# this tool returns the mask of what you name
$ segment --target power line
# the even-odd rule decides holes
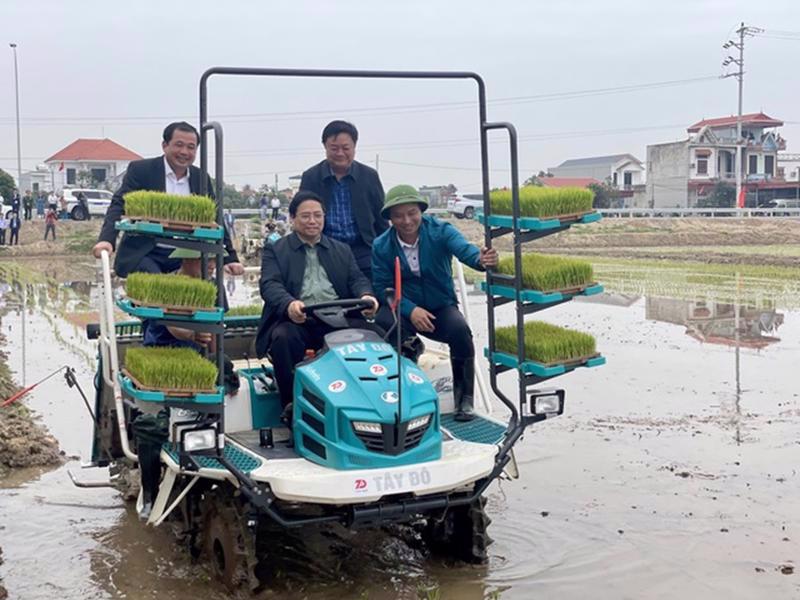
[[[448,102],[341,109],[260,113],[236,113],[213,115],[218,119],[231,119],[238,123],[261,122],[280,120],[302,120],[315,119],[320,116],[343,114],[361,116],[384,116],[417,112],[436,112],[444,110],[469,109],[476,107],[474,101]],[[719,75],[698,77],[610,87],[501,98],[487,101],[489,105],[510,105],[628,93],[638,91],[708,82],[722,79]],[[197,118],[184,115],[161,115],[163,116],[91,117],[32,117],[23,121],[27,125],[75,125],[91,123],[140,123]],[[0,124],[7,122],[10,118],[0,118]]]

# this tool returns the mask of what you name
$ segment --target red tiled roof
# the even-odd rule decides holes
[[[747,114],[742,115],[742,124],[753,125],[767,127],[775,127],[785,125],[782,121],[770,117],[762,112]],[[735,126],[737,121],[737,116],[733,115],[732,116],[702,120],[690,126],[687,130],[690,134],[698,131],[703,127],[707,125],[712,127]]]
[[[544,187],[558,188],[567,187],[587,187],[591,184],[600,184],[600,182],[596,179],[588,177],[542,177],[538,179]]]
[[[107,138],[103,139],[78,139],[50,157],[44,162],[63,161],[93,160],[100,161],[125,161],[138,160],[143,157]]]

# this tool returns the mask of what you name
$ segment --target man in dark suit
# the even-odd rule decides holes
[[[175,122],[164,128],[162,145],[163,156],[131,162],[128,167],[121,186],[114,195],[107,211],[98,241],[93,249],[93,255],[99,259],[102,249],[112,253],[116,245],[117,233],[114,226],[124,214],[124,195],[131,191],[142,190],[160,191],[180,195],[199,194],[201,186],[201,171],[193,165],[200,139],[197,130],[187,122]],[[173,248],[158,243],[158,239],[148,236],[125,234],[121,238],[114,266],[116,273],[125,278],[130,272],[141,271],[151,273],[163,273],[177,270],[180,266],[180,260],[169,258]],[[235,275],[241,275],[245,270],[239,261],[226,230],[224,240],[228,256],[224,259],[226,272]],[[212,188],[210,178],[207,182],[207,189],[211,195]]]
[[[295,365],[302,360],[307,348],[317,349],[322,346],[324,335],[331,332],[332,328],[322,323],[310,321],[304,311],[305,305],[338,299],[363,298],[371,300],[375,308],[365,311],[366,316],[373,316],[378,307],[370,283],[359,269],[349,246],[322,234],[326,215],[321,198],[315,193],[301,190],[294,197],[289,206],[294,232],[273,244],[266,244],[263,249],[260,282],[260,293],[265,302],[256,341],[256,349],[259,357],[264,357],[269,351],[284,410],[291,404]],[[352,320],[351,325],[368,329],[367,322]]]
[[[381,214],[384,198],[384,191],[377,171],[354,160],[358,131],[351,123],[337,120],[327,124],[322,133],[322,141],[326,155],[326,159],[302,173],[300,189],[313,191],[322,198],[326,216],[324,233],[329,237],[349,245],[362,272],[371,280],[371,249],[373,240],[389,227]]]

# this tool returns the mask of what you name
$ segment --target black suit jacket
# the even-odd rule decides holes
[[[166,187],[165,177],[164,156],[134,161],[129,164],[121,185],[114,195],[107,211],[98,241],[106,241],[116,247],[117,232],[113,226],[124,214],[124,195],[129,192],[138,190],[165,191]],[[118,276],[125,277],[137,267],[142,258],[154,248],[158,240],[150,236],[130,235],[126,233],[122,238],[116,253],[114,268]],[[190,191],[194,194],[200,194],[201,173],[199,168],[190,165]],[[225,264],[239,261],[226,229],[224,241],[228,255],[224,260]],[[209,177],[207,184],[208,195],[213,197],[213,188]]]
[[[381,216],[384,200],[384,191],[377,171],[355,160],[348,175],[351,194],[353,216],[357,224],[361,238],[366,245],[371,247],[374,239],[388,228],[388,222]],[[320,195],[327,213],[333,196],[333,184],[336,178],[331,172],[326,159],[306,170],[302,175],[300,189],[312,191]]]
[[[262,357],[268,353],[271,330],[279,323],[288,320],[287,310],[290,303],[298,299],[301,293],[305,271],[306,257],[304,244],[295,232],[272,244],[266,244],[263,249],[260,282],[260,291],[264,304],[260,325],[256,340],[257,356]],[[349,246],[323,235],[317,247],[319,260],[339,298],[343,299],[358,298],[365,294],[373,294],[370,283],[359,269]]]

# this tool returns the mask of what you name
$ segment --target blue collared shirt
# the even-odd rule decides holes
[[[353,212],[350,186],[349,182],[352,177],[350,172],[340,179],[336,179],[331,170],[329,177],[333,177],[332,186],[332,197],[325,216],[325,226],[323,232],[332,238],[347,244],[352,244],[360,240],[358,228]]]

